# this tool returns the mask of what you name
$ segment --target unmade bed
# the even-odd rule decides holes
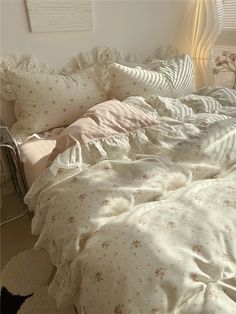
[[[36,247],[47,251],[56,270],[49,286],[49,293],[56,301],[59,308],[74,303],[78,312],[83,314],[192,313],[235,313],[236,304],[236,91],[228,88],[207,87],[197,91],[193,87],[191,76],[188,71],[186,84],[181,85],[179,78],[184,79],[183,59],[178,59],[164,63],[163,77],[158,84],[157,69],[129,68],[123,65],[112,64],[110,87],[113,93],[106,99],[99,100],[88,108],[83,108],[78,118],[69,120],[54,140],[34,140],[22,145],[24,160],[37,166],[41,174],[36,176],[31,169],[27,180],[31,186],[25,198],[26,203],[34,214],[32,221],[32,232],[39,236]],[[178,72],[178,60],[182,60],[181,73],[169,86],[165,78],[171,70]],[[70,95],[68,101],[73,104],[75,100],[75,93],[72,99]],[[58,127],[59,120],[53,120],[54,128]],[[36,133],[41,131],[41,124],[37,124]],[[30,156],[34,149],[38,157]],[[60,112],[69,109],[63,105]],[[44,85],[37,76],[38,84]],[[21,133],[21,139],[28,134]],[[104,97],[104,93],[99,93],[99,97]],[[56,101],[55,96],[50,101]]]

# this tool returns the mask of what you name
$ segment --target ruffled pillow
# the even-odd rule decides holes
[[[97,83],[93,68],[89,68],[85,70],[66,75],[43,73],[33,73],[20,70],[6,71],[10,84],[4,87],[5,97],[7,93],[8,99],[15,101],[15,113],[17,121],[12,127],[12,131],[15,136],[24,138],[32,134],[58,127],[66,126],[70,124],[80,117],[83,113],[96,104],[107,99],[107,95]]]
[[[193,110],[187,106],[183,104],[180,100],[166,97],[156,96],[151,96],[146,99],[145,99],[147,103],[151,105],[152,107],[156,109],[157,113],[161,116],[165,116],[178,119],[180,120],[192,115],[193,115]]]

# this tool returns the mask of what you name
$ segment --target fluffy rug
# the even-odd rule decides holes
[[[1,282],[2,287],[1,292],[1,313],[6,314],[76,314],[76,309],[72,306],[62,309],[57,309],[54,299],[49,296],[47,292],[48,290],[48,285],[54,273],[54,267],[50,260],[48,255],[45,251],[30,249],[31,250],[23,251],[11,259],[2,271]]]

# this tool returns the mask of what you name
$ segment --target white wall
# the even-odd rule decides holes
[[[140,53],[145,57],[149,56],[160,45],[175,45],[175,39],[178,34],[186,3],[185,1],[171,1],[165,0],[147,1],[114,1],[110,0],[106,1],[94,0],[94,30],[91,32],[72,32],[50,33],[30,33],[24,0],[1,0],[1,53],[32,54],[52,66],[61,67],[72,57],[83,51],[88,51],[97,46],[108,46],[116,48],[125,53],[135,52]]]

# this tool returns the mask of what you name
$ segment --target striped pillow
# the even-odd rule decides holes
[[[147,97],[151,95],[157,95],[167,97],[175,98],[187,95],[196,91],[195,86],[193,64],[190,56],[186,55],[174,58],[176,59],[165,61],[153,61],[150,65],[150,70],[146,70],[139,68],[132,68],[115,63],[110,66],[110,69],[112,78],[110,96],[117,99],[122,100],[130,96],[138,96]]]
[[[195,113],[210,113],[219,114],[222,109],[222,106],[215,98],[206,96],[196,95],[190,95],[188,96],[187,96],[179,98],[180,101],[187,106],[191,108],[194,112]]]
[[[226,106],[231,106],[235,107],[236,105],[236,90],[223,87],[216,87],[208,86],[210,87],[205,87],[201,89],[197,92],[197,94],[207,96],[214,97],[221,105]]]
[[[168,97],[155,96],[151,96],[146,99],[145,99],[147,103],[151,105],[157,112],[160,116],[165,116],[178,119],[183,119],[189,116],[193,115],[193,110],[185,105],[181,103],[181,101],[177,99],[167,98]]]

